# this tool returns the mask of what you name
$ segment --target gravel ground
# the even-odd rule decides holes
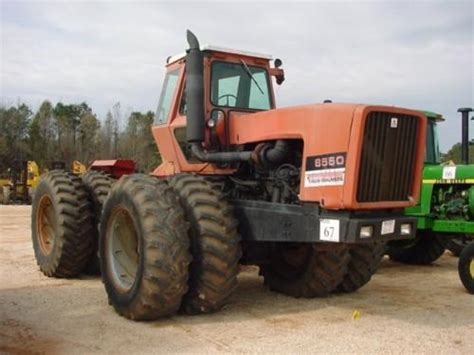
[[[432,266],[411,267],[384,260],[381,268],[366,287],[351,295],[338,295],[323,299],[295,299],[267,291],[254,269],[248,269],[239,276],[240,284],[229,305],[216,314],[201,316],[178,316],[149,323],[136,323],[118,316],[108,304],[104,289],[99,278],[83,277],[74,280],[46,278],[39,272],[35,262],[30,237],[30,206],[0,206],[0,353],[92,353],[99,352],[122,353],[215,353],[219,352],[240,353],[414,353],[474,353],[474,298],[463,289],[457,274],[457,259],[447,253]],[[354,311],[361,316],[353,318]]]

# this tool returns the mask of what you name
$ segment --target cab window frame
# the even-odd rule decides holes
[[[429,119],[428,121],[426,142],[424,163],[429,164],[434,164],[436,165],[441,163],[441,156],[439,146],[439,137],[437,133],[438,128],[437,126],[437,122]]]
[[[181,70],[178,66],[178,68],[173,69],[166,72],[163,82],[159,100],[155,115],[155,118],[153,124],[156,125],[162,125],[167,124],[169,120],[173,110],[173,103],[180,88],[180,82]],[[169,79],[171,75],[175,75],[176,79],[173,90],[170,94],[170,98],[168,110],[165,116],[161,119],[159,119],[159,113],[160,107],[162,107],[166,92],[169,86]]]
[[[271,83],[271,79],[268,70],[265,66],[252,65],[248,64],[247,65],[250,69],[255,68],[261,69],[265,74],[269,107],[268,109],[264,109],[244,107],[223,105],[218,105],[220,104],[213,101],[212,93],[214,81],[214,64],[224,64],[241,65],[241,63],[231,61],[217,60],[213,60],[210,66],[210,74],[209,97],[209,101],[211,105],[217,108],[221,108],[235,111],[246,112],[255,112],[266,111],[274,109],[274,100]],[[249,78],[250,81],[252,86],[252,80],[253,79]],[[249,97],[249,104],[250,102],[250,95]]]

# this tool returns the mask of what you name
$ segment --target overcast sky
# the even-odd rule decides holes
[[[474,106],[473,89],[474,1],[353,1],[298,3],[294,2],[264,3],[247,2],[235,3],[226,2],[212,3],[195,1],[191,3],[70,1],[66,2],[29,2],[1,0],[1,100],[4,105],[24,101],[36,109],[43,100],[70,102],[87,101],[101,119],[117,100],[125,110],[155,110],[164,73],[163,67],[168,56],[182,52],[186,47],[185,32],[187,28],[194,31],[202,43],[266,53],[282,59],[287,81],[276,90],[278,107],[331,100],[337,102],[356,102],[392,105],[436,111],[448,118],[440,127],[442,151],[460,140],[460,116],[456,111],[459,106]],[[474,139],[474,122],[470,128]]]

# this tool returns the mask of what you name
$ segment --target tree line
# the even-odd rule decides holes
[[[64,162],[67,166],[71,166],[72,161],[77,160],[86,165],[97,159],[135,159],[139,171],[148,172],[159,164],[161,160],[150,130],[155,115],[152,111],[144,112],[132,111],[125,118],[125,124],[121,124],[123,113],[118,102],[108,111],[104,120],[100,120],[87,103],[71,104],[59,102],[54,105],[46,99],[41,104],[36,112],[32,111],[30,107],[23,102],[16,105],[0,105],[0,173],[5,172],[15,160],[32,160],[37,162],[41,169],[50,168],[52,162],[59,161]]]
[[[27,104],[20,103],[15,106],[0,105],[0,174],[6,172],[15,160],[32,160],[37,162],[41,169],[49,168],[54,161],[60,161],[71,167],[72,160],[78,160],[84,164],[88,165],[95,159],[134,159],[139,171],[149,172],[159,164],[161,159],[152,136],[150,127],[153,123],[154,115],[152,111],[144,112],[131,112],[126,116],[125,124],[121,124],[123,113],[119,103],[115,104],[107,113],[105,119],[101,121],[86,102],[78,104],[67,104],[59,102],[54,105],[46,99],[34,113]],[[456,163],[461,163],[461,143],[456,143],[447,153],[442,155],[442,161],[452,160]],[[470,145],[470,163],[474,163],[474,145]]]
[[[451,161],[457,164],[462,164],[461,154],[462,148],[462,147],[461,143],[456,143],[444,154],[442,154],[441,159],[443,162],[447,162]],[[471,141],[469,147],[469,164],[474,164],[474,142]]]

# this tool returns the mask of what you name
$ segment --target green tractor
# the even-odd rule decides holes
[[[468,243],[474,240],[474,165],[469,165],[469,138],[468,129],[470,108],[461,108],[457,111],[462,113],[462,165],[455,165],[451,162],[441,163],[438,139],[437,124],[445,120],[441,115],[431,112],[425,112],[429,122],[426,142],[425,165],[423,172],[420,200],[418,204],[405,210],[406,215],[417,217],[417,237],[407,241],[395,241],[389,243],[387,252],[391,259],[400,262],[412,264],[430,264],[439,258],[447,248],[457,257]]]

